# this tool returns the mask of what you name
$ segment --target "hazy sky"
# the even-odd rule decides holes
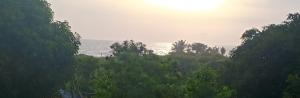
[[[240,43],[240,36],[244,31],[253,27],[259,27],[274,23],[281,23],[286,17],[288,13],[300,11],[300,0],[225,0],[214,8],[198,10],[181,10],[168,7],[170,6],[150,3],[146,0],[47,0],[52,4],[51,6],[55,13],[55,20],[65,20],[69,21],[73,31],[77,32],[85,39],[112,40],[121,40],[132,39],[145,42],[173,42],[177,40],[184,39],[191,42],[201,42],[213,45],[236,45]],[[172,0],[167,0],[163,3],[168,3],[173,4]],[[208,4],[198,4],[203,6]],[[188,2],[190,0],[184,0]],[[181,5],[187,7],[187,5]]]

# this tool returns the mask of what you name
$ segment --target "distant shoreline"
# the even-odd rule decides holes
[[[112,54],[111,51],[110,47],[113,43],[118,42],[122,42],[120,41],[103,40],[87,39],[82,39],[81,42],[80,51],[79,49],[79,54],[83,54],[98,57],[103,57],[108,56]],[[160,42],[162,43],[156,42],[152,43],[148,43],[146,47],[149,49],[153,50],[155,54],[160,55],[165,55],[169,53],[171,51],[172,43]],[[224,47],[225,47],[227,51],[227,54],[233,49],[236,47],[234,46],[222,46]],[[219,46],[217,47],[223,47],[221,46]]]

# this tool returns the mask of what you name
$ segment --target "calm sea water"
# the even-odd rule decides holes
[[[81,42],[80,51],[79,49],[79,54],[84,54],[99,57],[108,56],[112,54],[110,47],[113,43],[118,42],[116,41],[98,40],[82,39]],[[147,48],[153,50],[154,52],[155,53],[159,55],[163,55],[167,54],[171,51],[172,43],[145,43]],[[234,48],[234,46],[223,46],[228,50],[230,50]]]
[[[118,41],[97,40],[95,40],[83,39],[82,41],[81,39],[81,44],[79,52],[80,54],[84,54],[94,56],[100,57],[103,56],[107,56],[111,55],[111,51],[110,46],[114,43]],[[154,51],[154,53],[161,55],[164,55],[168,53],[171,49],[171,43],[146,43],[146,44],[147,49],[150,49]]]

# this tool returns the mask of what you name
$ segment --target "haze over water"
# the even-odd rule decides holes
[[[55,19],[60,20],[67,20],[69,21],[73,31],[77,32],[81,35],[83,39],[110,40],[115,40],[119,41],[126,40],[134,40],[146,43],[171,43],[181,39],[193,42],[200,42],[215,46],[213,45],[224,46],[235,46],[241,43],[240,36],[246,30],[255,27],[265,26],[266,24],[279,23],[287,17],[285,16],[289,13],[295,12],[300,9],[300,0],[279,0],[210,0],[198,2],[198,0],[151,0],[121,0],[117,1],[107,0],[49,0],[55,13]],[[198,5],[207,5],[203,7],[199,7]],[[179,3],[183,1],[185,3]]]
[[[122,42],[120,41],[99,40],[83,39],[82,39],[81,42],[80,51],[79,49],[79,54],[84,54],[99,57],[112,55],[111,51],[110,47],[113,43],[118,42]],[[147,42],[149,43],[145,43],[147,48],[153,50],[155,54],[161,55],[165,55],[169,53],[170,52],[172,47],[172,43],[161,43],[157,42],[155,43]],[[217,47],[225,47],[227,51],[227,53],[234,48],[236,47],[234,46],[220,46],[214,45],[210,47],[212,47],[216,46]]]

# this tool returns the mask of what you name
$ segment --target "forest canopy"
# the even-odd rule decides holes
[[[173,43],[170,53],[166,55],[156,55],[152,50],[148,49],[144,43],[131,40],[115,43],[111,45],[112,55],[105,57],[95,57],[82,54],[78,54],[80,43],[80,35],[72,31],[67,21],[55,21],[53,17],[53,12],[48,2],[44,0],[0,0],[0,91],[0,98],[60,98],[68,96],[79,98],[189,98],[300,98],[300,35],[300,13],[295,13],[289,14],[286,20],[279,24],[272,24],[259,29],[255,28],[247,30],[240,36],[243,42],[232,51],[227,50],[223,47],[212,47],[200,42],[192,43],[182,40]],[[226,51],[230,51],[230,54],[226,55]]]

